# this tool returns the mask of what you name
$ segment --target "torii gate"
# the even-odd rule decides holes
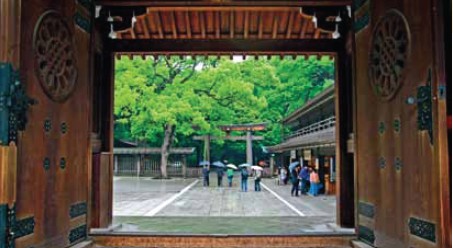
[[[218,127],[227,133],[225,137],[205,135],[201,136],[194,136],[193,139],[196,140],[203,140],[204,142],[206,152],[204,160],[210,161],[210,141],[217,139],[230,140],[234,141],[245,140],[246,142],[246,162],[249,164],[253,164],[252,140],[264,140],[264,136],[253,136],[251,131],[261,131],[266,129],[266,123],[252,123],[250,124],[240,124],[222,125]],[[230,136],[230,131],[246,131],[246,136]]]

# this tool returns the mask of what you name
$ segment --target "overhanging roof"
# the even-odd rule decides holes
[[[274,146],[266,147],[271,153],[280,153],[286,151],[297,149],[303,149],[317,147],[330,146],[334,146],[336,141],[335,136],[335,127],[331,127],[318,132],[311,133],[306,135],[294,137],[287,140],[286,141]]]

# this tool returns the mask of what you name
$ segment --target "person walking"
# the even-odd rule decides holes
[[[301,194],[307,194],[308,190],[310,186],[310,172],[308,168],[308,166],[304,166],[301,170],[299,174],[299,178],[301,179]]]
[[[312,169],[312,172],[310,174],[310,189],[309,194],[312,196],[317,196],[318,194],[319,187],[320,183],[319,176],[316,169]]]
[[[242,167],[241,170],[241,191],[246,192],[247,192],[248,182],[248,178],[249,174],[247,169],[246,167]]]
[[[224,169],[222,167],[218,167],[216,173],[217,171],[217,176],[218,182],[217,180],[218,184],[218,187],[221,187],[222,185],[222,181],[224,174]]]
[[[261,191],[260,180],[261,182],[261,176],[262,174],[260,170],[255,170],[254,175],[255,191]]]
[[[231,188],[232,187],[232,183],[234,175],[234,172],[232,168],[228,168],[227,171],[228,186]]]
[[[205,187],[209,187],[209,169],[207,165],[205,165],[202,170],[203,180],[203,186]]]
[[[299,193],[299,176],[298,178],[299,170],[300,166],[298,166],[292,170],[290,174],[290,179],[292,184],[291,195],[291,196],[295,196],[298,197]]]

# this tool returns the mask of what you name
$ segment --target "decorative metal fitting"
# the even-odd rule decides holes
[[[384,157],[380,157],[378,163],[380,168],[382,169],[386,167],[386,159]]]
[[[401,122],[399,118],[395,118],[393,122],[393,127],[395,132],[399,133],[401,129]]]
[[[60,157],[60,167],[61,169],[65,169],[66,165],[66,160],[63,156],[61,159]]]
[[[44,129],[46,133],[50,132],[50,131],[52,128],[52,123],[50,119],[46,119],[44,122]]]
[[[43,166],[46,171],[50,168],[50,160],[47,156],[46,158],[44,158],[43,162]]]
[[[61,130],[62,135],[63,134],[66,134],[68,130],[68,126],[66,122],[62,122],[60,126]]]
[[[394,162],[395,168],[397,171],[400,171],[403,165],[401,159],[398,157],[396,157]]]
[[[385,127],[385,123],[381,121],[380,123],[379,121],[379,125],[378,128],[379,134],[383,134],[384,133],[386,128]]]

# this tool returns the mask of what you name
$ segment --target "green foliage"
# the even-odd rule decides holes
[[[265,136],[265,141],[254,143],[257,147],[279,143],[283,132],[280,122],[283,118],[334,83],[334,62],[327,57],[318,58],[314,57],[299,57],[294,60],[286,58],[282,59],[274,57],[270,60],[262,58],[257,60],[249,59],[239,62],[224,58],[213,58],[205,59],[195,58],[159,57],[156,61],[152,58],[130,60],[125,58],[116,61],[115,74],[115,138],[133,140],[145,143],[151,146],[160,146],[164,137],[164,126],[168,124],[175,126],[175,144],[183,146],[197,146],[191,135],[198,134],[225,135],[216,126],[225,124],[268,122],[267,131],[255,134]],[[245,151],[245,144],[240,143],[233,148],[241,152]],[[212,151],[213,156],[223,156],[221,152]],[[223,147],[221,140],[216,146]]]

